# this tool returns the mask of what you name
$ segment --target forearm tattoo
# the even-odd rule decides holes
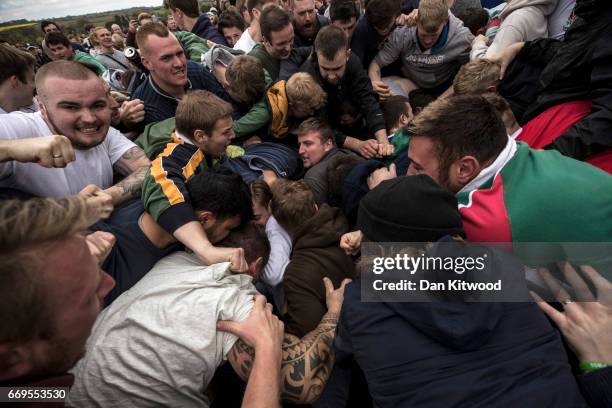
[[[115,205],[129,200],[135,198],[140,197],[142,188],[143,181],[146,173],[148,169],[147,167],[141,167],[128,176],[123,180],[115,185],[119,192],[119,195],[116,201]]]
[[[327,313],[316,328],[301,339],[289,334],[284,334],[281,373],[281,397],[285,400],[291,402],[305,404],[311,403],[317,400],[323,390],[330,375],[334,360],[332,345],[335,337],[339,315],[331,313]],[[252,368],[255,354],[253,348],[238,340],[232,349],[229,358],[234,361],[234,366],[239,370],[238,374],[246,380]]]

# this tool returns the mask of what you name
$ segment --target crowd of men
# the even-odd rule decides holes
[[[604,0],[321,0],[271,0],[221,1],[205,13],[196,0],[162,0],[167,17],[142,13],[126,27],[85,26],[86,36],[67,35],[57,23],[43,20],[41,45],[0,44],[0,379],[1,387],[70,387],[65,406],[174,406],[453,407],[458,406],[612,407],[612,286],[609,264],[587,265],[567,255],[556,272],[540,269],[529,278],[521,268],[510,271],[517,286],[536,283],[553,295],[548,303],[533,292],[534,303],[471,302],[465,292],[431,302],[362,302],[361,243],[506,243],[591,243],[595,246],[612,242],[612,5]],[[507,251],[497,251],[496,265],[515,265]]]

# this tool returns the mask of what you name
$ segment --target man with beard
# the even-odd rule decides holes
[[[296,47],[312,46],[314,44],[314,40],[321,27],[326,26],[329,22],[327,18],[318,14],[313,0],[294,0],[290,3],[293,20],[293,26],[295,34],[294,45]]]
[[[294,39],[294,33],[289,14],[278,6],[268,6],[261,13],[260,24],[263,42],[255,46],[249,54],[250,55],[260,60],[264,69],[269,73],[273,81],[277,80],[280,74],[280,61],[288,59],[292,52]]]
[[[71,61],[55,61],[43,66],[36,75],[37,99],[41,112],[31,113],[14,112],[0,117],[0,188],[11,188],[30,195],[46,197],[60,197],[77,194],[86,187],[93,184],[111,196],[114,206],[139,196],[144,175],[150,163],[142,150],[115,129],[110,127],[111,109],[103,81],[84,65]],[[127,176],[120,182],[113,186],[113,171]]]

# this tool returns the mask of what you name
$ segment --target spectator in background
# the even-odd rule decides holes
[[[206,14],[200,14],[199,5],[197,0],[164,0],[163,6],[173,18],[180,29],[184,31],[189,31],[197,35],[202,38],[206,39],[218,44],[227,45],[226,41],[218,32],[211,22]]]
[[[206,13],[212,25],[216,27],[218,22],[219,14],[218,16],[218,11],[215,7],[211,7],[207,13]]]
[[[330,12],[329,12],[331,24],[338,26],[344,31],[348,39],[349,44],[351,44],[351,39],[356,28],[357,22],[360,16],[359,9],[353,0],[334,0],[329,7]]]
[[[123,36],[124,36],[124,34],[122,28],[117,24],[112,24],[111,27],[111,33],[113,34],[117,34]]]
[[[52,31],[45,36],[45,43],[50,51],[53,60],[63,60],[83,62],[93,66],[97,69],[100,76],[106,72],[106,67],[89,54],[79,51],[74,51],[67,37],[60,32]]]
[[[154,22],[151,14],[144,12],[138,14],[137,19],[138,23],[141,27],[147,24]]]
[[[226,10],[221,15],[218,22],[217,28],[219,32],[225,39],[229,47],[234,47],[238,42],[245,30],[245,23],[241,16],[235,11]]]
[[[60,32],[62,32],[61,31],[58,25],[54,22],[46,20],[42,20],[40,24],[41,29],[44,35],[45,35],[49,32],[55,31]]]
[[[166,24],[169,30],[169,31],[174,32],[179,31],[179,27],[171,13],[167,17],[167,22]]]
[[[295,36],[294,39],[294,46],[298,47],[313,46],[317,34],[321,28],[329,23],[327,18],[318,14],[313,0],[290,0],[291,14]]]
[[[114,32],[111,36],[112,44],[115,49],[122,52],[125,48],[125,39],[122,35],[115,33]]]
[[[110,31],[104,27],[96,27],[93,31],[95,37],[99,44],[99,48],[100,52],[94,57],[108,69],[120,70],[125,72],[130,70],[130,64],[124,54],[113,47],[113,42]]]
[[[35,76],[36,59],[30,54],[5,44],[0,44],[0,114],[4,114],[19,110],[25,109],[33,105],[33,97],[36,89],[34,80]]]

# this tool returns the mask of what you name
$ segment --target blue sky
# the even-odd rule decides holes
[[[45,18],[63,17],[67,15],[76,15],[141,6],[161,6],[164,0],[41,0],[0,0],[0,22],[23,19],[35,20]]]

